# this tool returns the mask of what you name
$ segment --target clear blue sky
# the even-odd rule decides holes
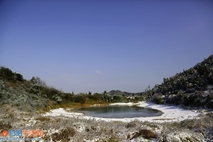
[[[27,79],[31,79],[32,76],[37,76],[46,82],[47,85],[52,86],[67,92],[75,91],[73,93],[86,92],[91,91],[92,93],[97,92],[109,91],[113,89],[117,89],[130,92],[140,92],[145,90],[148,85],[153,86],[162,82],[164,77],[169,77],[175,74],[191,67],[213,53],[213,0],[183,0],[179,1],[171,0],[164,0],[160,1],[154,0],[0,0],[0,64],[20,73]]]

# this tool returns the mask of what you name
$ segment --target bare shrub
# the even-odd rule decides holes
[[[127,123],[125,127],[126,128],[132,128],[137,126],[136,122],[132,121],[128,123]]]
[[[8,122],[6,122],[0,121],[0,130],[3,129],[8,129],[12,128],[11,124]]]
[[[112,135],[108,140],[107,142],[120,142],[118,136],[114,135]]]
[[[45,121],[50,121],[50,118],[46,117],[37,117],[39,118],[36,118],[34,119],[42,122]]]
[[[53,133],[52,136],[53,141],[57,141],[62,140],[64,142],[68,142],[69,141],[71,137],[73,137],[76,133],[74,129],[70,127],[63,129],[58,133]]]
[[[135,133],[131,139],[129,140],[131,140],[140,136],[142,136],[146,139],[157,138],[157,134],[154,132],[150,130],[146,129],[143,129],[139,130],[139,132],[135,132]]]

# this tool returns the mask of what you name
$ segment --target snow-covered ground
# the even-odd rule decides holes
[[[148,117],[144,117],[126,118],[101,118],[89,116],[87,116],[81,113],[71,112],[66,110],[62,108],[56,109],[51,110],[51,111],[44,114],[43,116],[50,116],[57,117],[55,116],[68,117],[73,117],[81,119],[91,119],[109,121],[119,121],[128,122],[132,121],[136,119],[140,121],[157,122],[166,122],[181,121],[185,119],[192,119],[196,117],[199,113],[198,111],[194,110],[186,110],[176,106],[159,105],[151,103],[144,102],[141,102],[137,103],[119,103],[109,104],[112,105],[127,105],[131,106],[132,105],[136,105],[142,107],[146,107],[159,110],[163,112],[164,113],[160,116]]]

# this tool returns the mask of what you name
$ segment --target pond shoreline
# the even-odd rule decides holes
[[[81,113],[79,113],[73,112],[68,109],[60,108],[51,110],[42,115],[45,116],[50,116],[54,117],[58,116],[65,117],[84,119],[91,119],[109,121],[115,121],[130,122],[136,119],[137,120],[141,121],[156,122],[162,123],[165,122],[174,122],[178,121],[179,122],[186,119],[191,119],[198,118],[198,115],[201,113],[197,110],[189,110],[183,109],[180,107],[176,106],[160,105],[147,102],[141,102],[137,103],[113,103],[108,105],[128,105],[130,106],[135,105],[141,107],[149,108],[158,110],[163,112],[164,113],[160,116],[146,117],[125,118],[104,118],[88,116]]]

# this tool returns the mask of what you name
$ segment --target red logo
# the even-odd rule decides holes
[[[3,137],[7,137],[8,135],[8,131],[7,130],[3,130],[1,133],[1,134]]]

